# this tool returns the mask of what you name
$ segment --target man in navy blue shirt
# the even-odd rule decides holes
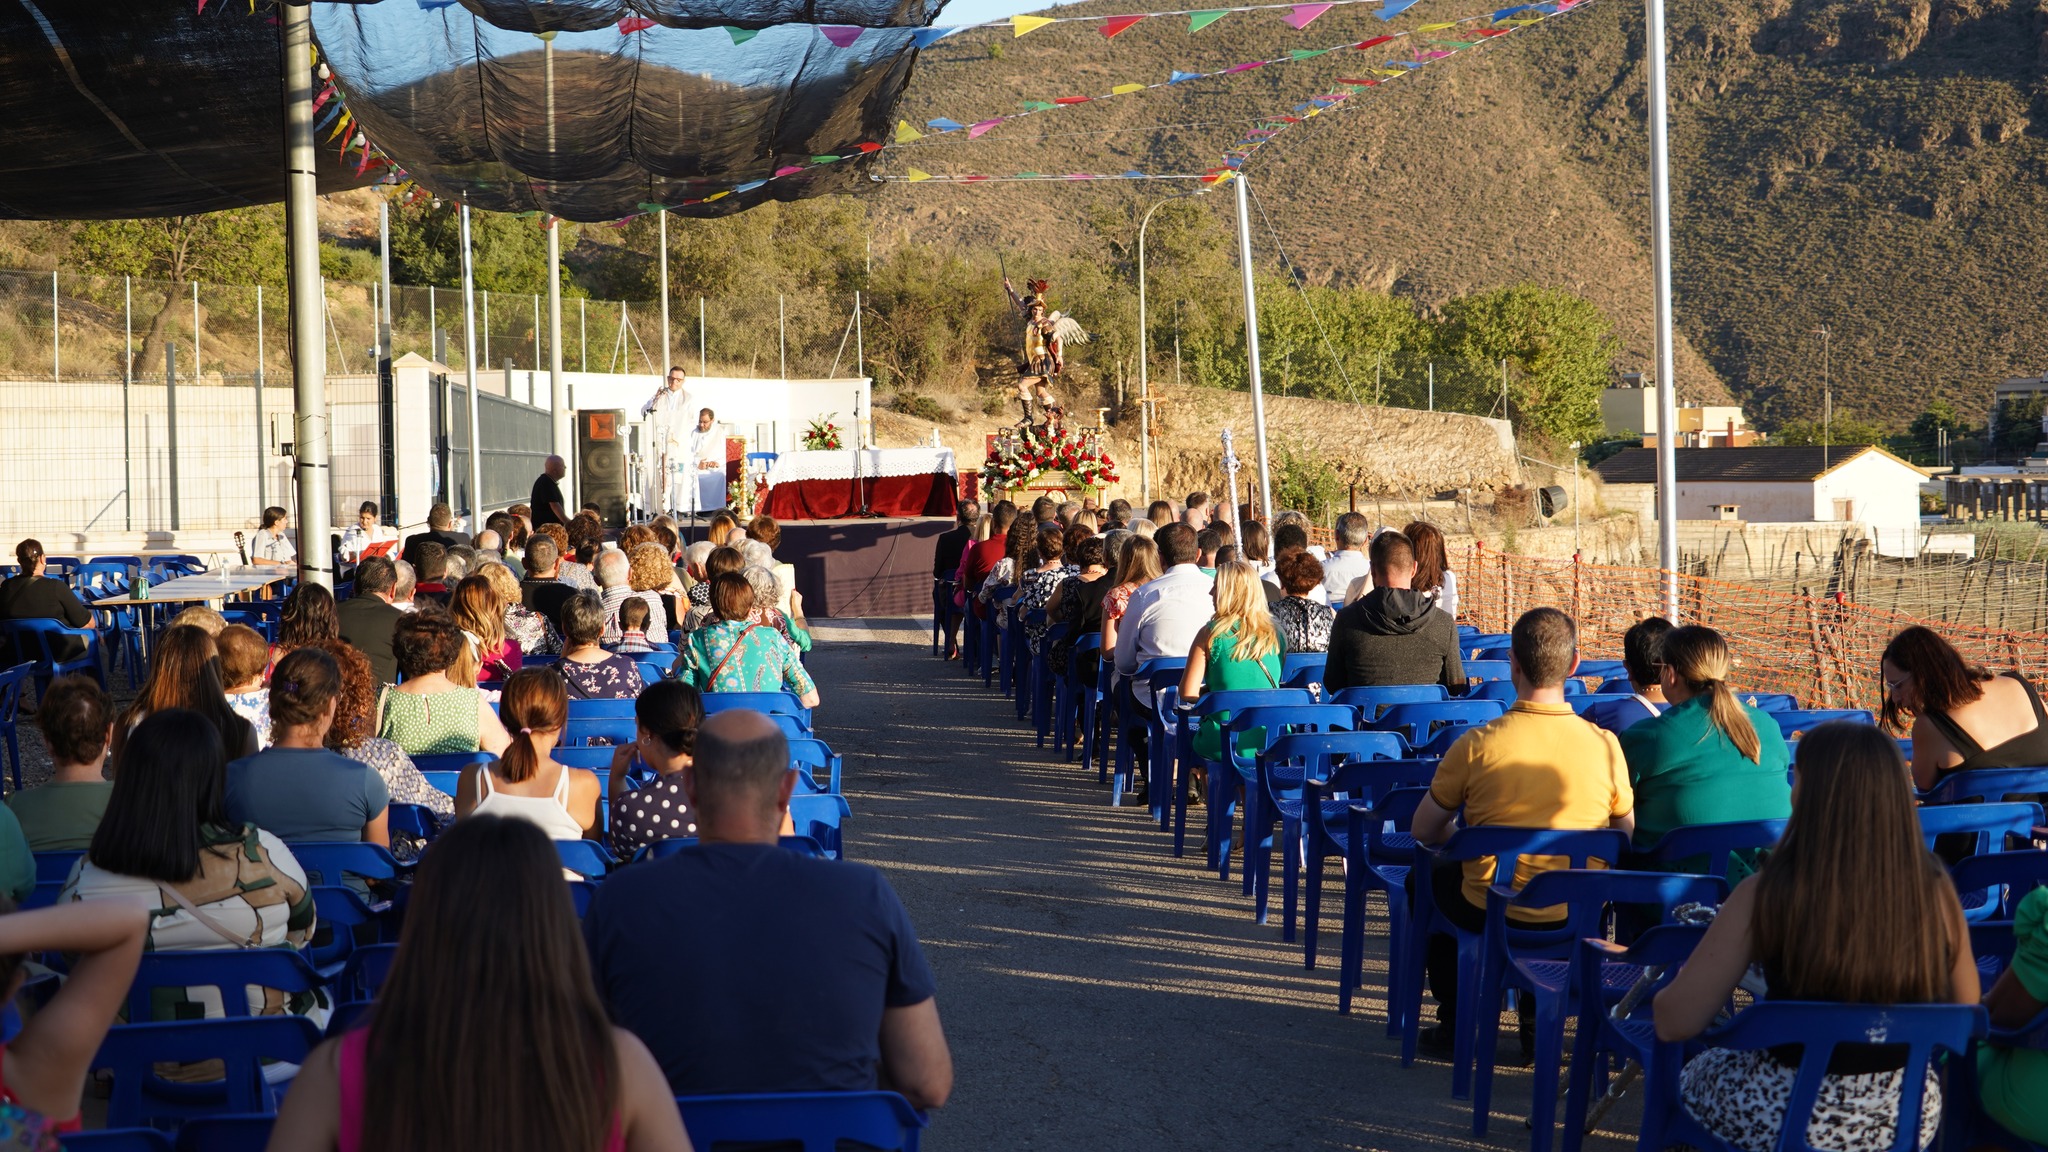
[[[1673,630],[1673,625],[1665,618],[1652,616],[1637,622],[1625,632],[1623,661],[1628,677],[1626,685],[1603,680],[1600,689],[1601,694],[1630,694],[1627,698],[1607,701],[1589,707],[1582,715],[1584,719],[1617,735],[1639,722],[1659,715],[1667,707],[1660,678],[1662,664],[1661,647],[1665,636]]]
[[[939,1107],[951,1092],[952,1065],[934,999],[935,983],[906,912],[880,871],[865,865],[800,856],[777,846],[795,777],[782,731],[760,713],[734,709],[712,715],[701,725],[683,783],[697,821],[701,842],[672,856],[635,865],[605,880],[583,921],[595,977],[613,1020],[648,1044],[677,1095],[894,1089],[920,1110]]]

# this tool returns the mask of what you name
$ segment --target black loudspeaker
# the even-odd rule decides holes
[[[579,493],[582,502],[595,503],[605,524],[613,529],[623,529],[627,523],[627,483],[623,412],[619,410],[578,410],[576,414],[576,443]]]
[[[1538,491],[1539,507],[1542,515],[1547,518],[1557,515],[1570,506],[1565,487],[1552,485],[1540,487]]]

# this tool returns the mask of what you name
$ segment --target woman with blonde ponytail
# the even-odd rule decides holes
[[[1618,735],[1636,794],[1636,840],[1647,845],[1674,828],[1697,824],[1784,818],[1790,813],[1789,752],[1778,725],[1768,713],[1741,703],[1731,686],[1732,661],[1726,640],[1714,629],[1696,625],[1672,629],[1661,646],[1660,682],[1669,705],[1661,715],[1638,722]]]
[[[550,758],[564,730],[568,715],[568,692],[561,675],[551,667],[524,668],[509,679],[501,697],[499,713],[512,739],[499,760],[464,769],[457,787],[456,814],[459,819],[483,811],[536,823],[555,840],[579,839],[591,834],[597,822],[597,805],[602,788],[594,772],[569,768]]]

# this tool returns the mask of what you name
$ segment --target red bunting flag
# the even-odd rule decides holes
[[[621,18],[618,25],[621,35],[628,35],[655,27],[657,22],[653,18],[634,16]]]
[[[1365,40],[1354,45],[1354,49],[1367,50],[1386,43],[1396,38],[1390,35],[1384,35]]]
[[[1107,18],[1099,30],[1103,38],[1113,38],[1120,33],[1143,19],[1144,15],[1120,15]]]
[[[883,146],[881,144],[872,142],[863,142],[858,145],[859,151],[863,153],[870,153],[882,150]]]

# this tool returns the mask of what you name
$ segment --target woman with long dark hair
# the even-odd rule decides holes
[[[694,687],[675,680],[661,680],[647,687],[635,701],[636,740],[615,750],[610,770],[610,847],[617,858],[630,859],[643,845],[667,838],[696,836],[696,815],[683,781],[683,769],[692,764],[696,731],[704,717],[701,694]],[[628,777],[652,773],[653,778],[638,789],[630,789]]]
[[[284,600],[281,606],[277,640],[273,647],[272,665],[292,650],[317,641],[338,638],[340,631],[335,601],[331,592],[321,585],[308,582],[299,585]]]
[[[1428,521],[1415,521],[1404,527],[1403,533],[1410,541],[1418,565],[1410,587],[1419,592],[1436,594],[1438,607],[1456,619],[1458,606],[1458,594],[1455,573],[1450,570],[1445,539],[1441,531]]]
[[[1657,1037],[1669,1043],[1691,1039],[1709,1027],[1752,964],[1762,965],[1770,999],[1874,1005],[1977,1004],[1980,983],[1962,910],[1946,871],[1924,846],[1907,771],[1895,743],[1877,727],[1835,721],[1813,729],[1797,745],[1792,811],[1785,832],[1759,872],[1737,886],[1675,981],[1655,998]],[[1690,1113],[1736,1147],[1772,1147],[1778,1140],[1797,1067],[1766,1050],[1712,1049],[1689,1061],[1681,1075],[1682,1097]],[[1837,1048],[1805,1137],[1810,1144],[1843,1152],[1878,1152],[1891,1147],[1900,1119],[1903,1052],[1880,1044]],[[1939,1129],[1942,1107],[1939,1079],[1929,1067],[1915,1146],[1926,1147]]]
[[[1933,788],[1943,776],[1968,769],[2048,765],[2048,711],[2033,686],[2018,672],[1995,674],[1981,666],[1969,664],[1952,644],[1928,628],[1916,625],[1902,630],[1887,646],[1880,661],[1885,693],[1881,719],[1894,731],[1909,731],[1913,741],[1912,771],[1915,785],[1924,790]]]
[[[457,785],[456,810],[458,818],[486,812],[529,820],[555,839],[581,839],[596,825],[600,786],[594,772],[562,766],[551,758],[568,719],[568,692],[562,677],[551,667],[542,666],[517,672],[506,685],[498,709],[512,740],[497,761],[464,769]]]
[[[152,650],[149,674],[135,698],[114,727],[112,761],[117,775],[132,732],[148,716],[175,708],[197,713],[212,722],[222,746],[233,759],[259,751],[256,729],[227,703],[215,639],[197,626],[179,625],[168,629]]]
[[[594,988],[587,954],[555,851],[544,834],[524,820],[480,815],[458,823],[438,839],[421,861],[391,972],[364,1024],[314,1050],[293,1083],[270,1137],[271,1152],[433,1152],[455,1148],[487,1148],[497,1152],[687,1152],[691,1148],[666,1079],[646,1047],[631,1033],[611,1025]]]

